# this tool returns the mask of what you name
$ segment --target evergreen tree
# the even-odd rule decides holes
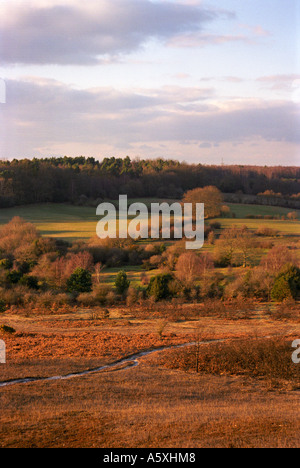
[[[300,269],[293,265],[287,265],[282,271],[275,280],[273,288],[271,294],[272,299],[276,301],[282,301],[290,298],[297,299],[300,294]]]
[[[130,281],[128,280],[126,272],[123,270],[117,274],[115,282],[115,286],[118,294],[123,295],[130,285]]]
[[[77,268],[69,278],[67,281],[67,288],[68,292],[73,292],[82,293],[91,292],[92,288],[92,276],[90,272],[89,271],[82,268]]]

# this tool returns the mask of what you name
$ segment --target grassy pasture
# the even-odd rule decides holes
[[[98,221],[95,207],[85,207],[63,204],[38,204],[34,205],[22,206],[0,210],[0,226],[7,223],[15,216],[19,216],[34,224],[44,237],[45,236],[60,238],[69,241],[86,240],[96,235],[96,225]],[[251,205],[235,204],[229,204],[231,209],[236,215],[236,219],[224,218],[217,219],[224,228],[234,225],[238,226],[246,224],[250,229],[256,229],[262,225],[279,231],[285,234],[296,235],[300,233],[300,221],[275,220],[255,219],[246,219],[246,215],[274,215],[286,216],[291,210],[279,207]],[[166,200],[152,199],[142,199],[138,200],[129,200],[129,204],[138,201],[145,203],[149,207],[151,202],[162,202]],[[176,200],[167,200],[170,203]],[[300,211],[298,213],[300,219]]]
[[[192,369],[183,369],[178,358],[182,351],[171,350],[141,358],[139,367],[130,367],[101,372],[63,381],[38,382],[2,388],[0,392],[1,421],[0,428],[0,447],[22,448],[45,447],[152,448],[187,448],[278,447],[295,448],[299,446],[299,390],[297,381],[248,375],[248,367],[241,373],[232,369],[232,364],[236,365],[235,357],[228,372],[205,371],[198,374]],[[281,323],[259,318],[232,322],[222,319],[199,318],[198,322],[169,322],[162,337],[157,333],[161,322],[156,318],[142,320],[134,315],[135,309],[121,309],[117,318],[97,322],[90,319],[87,311],[84,316],[81,311],[70,317],[53,316],[33,317],[6,316],[5,321],[19,332],[12,336],[6,337],[8,364],[0,369],[0,381],[16,378],[51,376],[77,372],[107,364],[142,350],[194,341],[197,324],[206,339],[227,338],[227,344],[222,345],[232,357],[236,348],[236,338],[247,340],[255,346],[260,336],[281,334],[288,337],[286,360],[290,361],[291,328],[296,329],[296,322]],[[267,367],[282,355],[276,355],[276,348],[272,347],[264,363]],[[214,345],[204,345],[203,351],[212,360],[217,352]],[[218,366],[223,364],[218,355]]]
[[[215,220],[221,223],[222,228],[228,228],[233,226],[240,227],[246,225],[250,229],[254,231],[261,227],[266,227],[275,230],[284,235],[289,235],[296,236],[300,234],[300,221],[277,220],[255,219],[242,219],[244,218],[236,219],[229,219],[219,218]]]
[[[83,239],[87,239],[95,235],[96,224],[97,220],[95,207],[83,207],[61,204],[38,204],[36,205],[29,205],[0,210],[0,225],[7,224],[14,216],[18,216],[29,222],[33,223],[43,236],[55,237],[70,241]]]
[[[276,230],[283,234],[295,235],[299,235],[300,231],[300,210],[292,210],[289,208],[278,207],[263,205],[228,204],[232,212],[236,214],[236,219],[226,219],[222,218],[217,220],[221,223],[223,228],[227,228],[235,225],[238,227],[242,225],[247,225],[247,227],[254,230],[258,229],[258,227],[263,226]],[[286,216],[290,211],[295,211],[298,215],[298,221],[293,221],[278,219],[273,220],[265,219],[248,219],[245,217],[249,215],[274,216]]]
[[[59,238],[72,242],[78,240],[86,240],[96,235],[96,226],[99,219],[96,215],[96,208],[94,207],[67,205],[69,204],[56,204],[50,203],[48,204],[40,204],[21,206],[4,209],[0,209],[0,226],[9,222],[13,217],[18,216],[29,222],[33,223],[43,236]],[[140,202],[146,204],[149,209],[152,202],[158,202],[162,203],[166,200],[154,199],[138,199],[140,200],[129,199],[128,203]],[[168,200],[171,204],[174,201]]]
[[[295,211],[300,215],[300,210],[294,210],[290,208],[279,207],[275,206],[264,205],[242,204],[238,204],[228,203],[227,205],[230,207],[232,212],[236,214],[237,218],[244,218],[248,215],[259,215],[266,216],[264,215],[281,216],[286,216],[290,212]]]

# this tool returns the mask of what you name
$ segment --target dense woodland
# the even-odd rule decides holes
[[[215,166],[209,166],[161,159],[151,160],[132,160],[128,157],[124,159],[118,158],[106,158],[101,161],[94,158],[76,157],[61,157],[29,160],[25,159],[0,162],[0,207],[4,207],[45,202],[64,203],[85,203],[107,199],[117,199],[120,193],[126,194],[131,198],[146,197],[171,198],[181,198],[186,191],[199,187],[214,185],[225,194],[234,194],[238,196],[262,196],[280,200],[290,200],[291,206],[298,206],[293,203],[300,203],[300,167]]]

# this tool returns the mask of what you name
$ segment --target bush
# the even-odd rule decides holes
[[[29,289],[33,289],[37,290],[39,289],[38,282],[38,278],[30,275],[25,275],[20,279],[19,283],[29,288]]]
[[[20,280],[22,276],[22,273],[18,271],[15,270],[7,272],[6,277],[6,282],[10,284],[17,284]]]
[[[297,299],[300,293],[300,270],[297,266],[289,265],[279,274],[275,280],[273,288],[271,294],[272,300],[281,302],[287,299]]]
[[[268,227],[267,227],[262,226],[257,229],[256,234],[257,236],[268,237],[277,237],[278,235],[278,231]]]
[[[12,260],[7,258],[5,258],[0,260],[0,268],[6,270],[10,270],[8,269],[12,268],[13,264]]]
[[[127,294],[126,303],[128,306],[132,306],[132,305],[137,303],[139,299],[139,290],[133,287],[130,287],[128,290]]]
[[[6,310],[7,306],[5,301],[1,299],[0,300],[0,313],[4,313]]]
[[[128,280],[126,272],[123,270],[117,274],[117,276],[115,282],[115,287],[117,291],[118,294],[123,295],[128,289],[130,285],[130,281]]]
[[[92,290],[92,276],[90,272],[82,268],[77,268],[67,281],[67,288],[68,292],[84,293],[91,292]]]
[[[169,285],[172,280],[173,280],[173,276],[170,274],[160,274],[156,276],[151,278],[147,291],[148,296],[152,297],[157,301],[168,298],[170,295]]]
[[[13,328],[6,325],[1,325],[0,328],[0,333],[13,334],[17,331]]]
[[[17,285],[12,288],[8,289],[2,289],[1,292],[1,297],[2,299],[6,304],[8,308],[12,306],[22,306],[24,303],[28,293],[28,288],[24,287],[26,286]]]
[[[255,270],[250,270],[244,275],[240,275],[236,277],[233,281],[228,284],[225,289],[225,298],[232,299],[240,297],[247,298],[254,298],[258,300],[262,300],[266,301],[270,300],[270,296],[272,288],[274,283],[274,279],[272,275],[262,269],[253,269]]]
[[[97,301],[100,305],[113,304],[115,299],[115,296],[113,292],[109,286],[105,285],[99,285],[94,288],[93,294]]]
[[[77,303],[78,303],[84,307],[93,307],[97,305],[98,303],[97,299],[93,294],[89,293],[81,293],[77,298]]]

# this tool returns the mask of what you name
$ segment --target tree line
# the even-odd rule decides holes
[[[46,158],[29,160],[25,159],[6,161],[0,161],[0,207],[8,207],[24,204],[43,203],[47,202],[58,203],[95,204],[104,199],[117,199],[120,193],[127,194],[129,198],[139,198],[152,197],[178,199],[186,192],[196,188],[214,185],[225,194],[242,194],[256,196],[265,192],[279,194],[285,199],[290,198],[300,197],[300,167],[220,166],[193,164],[173,160],[157,159],[153,160],[122,158],[105,158],[101,161],[91,157],[87,158],[82,156],[77,157]]]

